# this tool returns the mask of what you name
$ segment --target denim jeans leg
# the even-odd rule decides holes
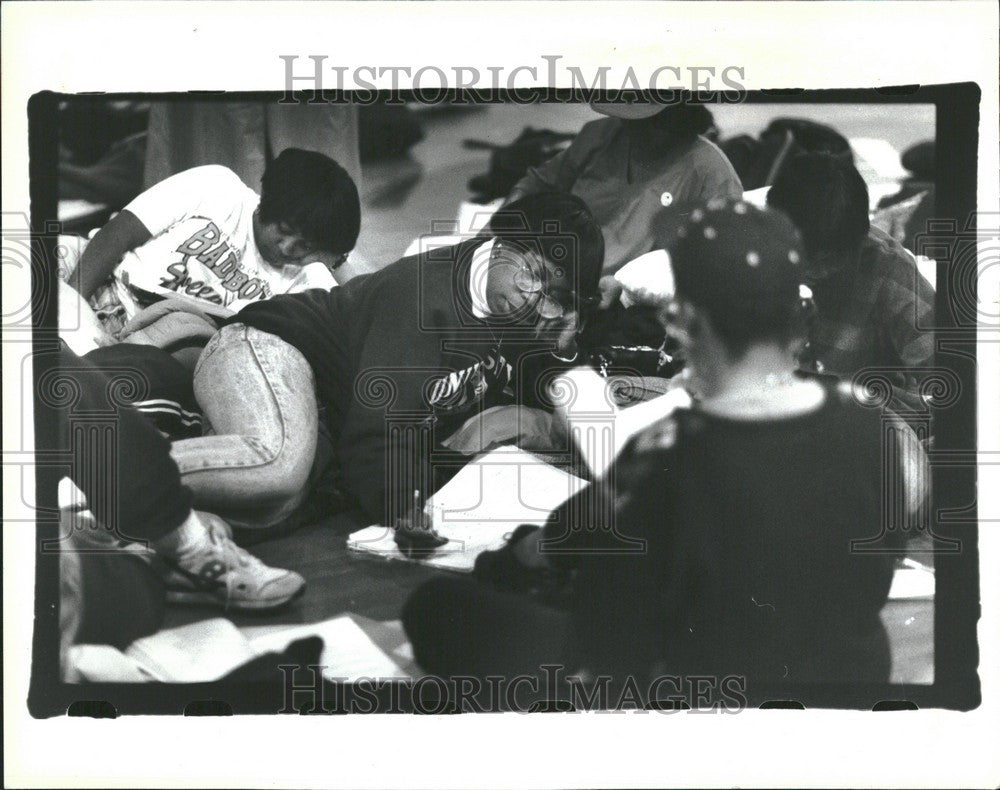
[[[280,523],[302,504],[308,493],[307,484],[316,449],[318,419],[314,377],[310,366],[298,350],[275,336],[241,324],[224,326],[206,346],[195,370],[194,393],[214,435],[174,442],[171,453],[180,470],[182,482],[193,491],[195,507],[217,513],[238,527],[265,528]]]

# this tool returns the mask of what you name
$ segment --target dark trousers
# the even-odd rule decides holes
[[[429,673],[441,677],[461,675],[483,678],[492,675],[510,679],[517,676],[544,677],[543,665],[558,665],[563,676],[578,671],[570,639],[570,620],[566,612],[539,604],[523,595],[498,592],[471,579],[440,577],[427,582],[415,591],[405,604],[402,615],[403,625],[412,644],[416,662]]]
[[[54,447],[38,447],[40,452],[55,452],[69,457],[69,476],[85,496],[100,530],[113,532],[112,537],[135,541],[154,541],[178,527],[191,513],[191,493],[181,486],[178,470],[169,453],[169,444],[148,419],[123,403],[131,389],[142,384],[137,371],[127,369],[103,370],[65,348],[59,352],[58,367],[48,371],[41,380],[35,406],[41,418],[56,426]],[[93,535],[72,534],[64,536],[63,551],[74,551],[79,558],[82,583],[82,618],[76,642],[124,645],[161,627],[165,594],[161,579],[145,561],[130,553],[114,549],[108,540],[95,541]]]
[[[153,540],[167,534],[186,519],[191,510],[191,493],[181,486],[178,470],[169,453],[170,445],[147,418],[126,404],[129,392],[144,385],[143,374],[139,369],[117,368],[106,371],[64,348],[59,355],[58,368],[43,385],[35,404],[45,418],[58,425],[56,448],[45,448],[71,453],[70,477],[86,496],[89,508],[100,524],[116,530],[122,537],[137,540]],[[59,392],[68,393],[68,397],[58,397]]]

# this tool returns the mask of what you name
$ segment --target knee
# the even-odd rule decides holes
[[[267,498],[278,503],[297,498],[307,485],[312,458],[307,449],[285,442],[277,446],[270,443],[266,444],[252,438],[247,438],[248,443],[255,447],[263,462],[259,469],[259,473],[261,490],[267,494]]]

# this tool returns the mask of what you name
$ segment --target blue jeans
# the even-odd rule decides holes
[[[193,492],[195,507],[219,514],[235,526],[256,529],[273,527],[285,522],[308,497],[317,444],[318,416],[314,377],[311,367],[297,349],[275,336],[242,324],[230,324],[214,335],[202,352],[194,372],[194,395],[203,411],[206,428],[204,437],[176,441],[170,451],[180,471],[182,483]]]

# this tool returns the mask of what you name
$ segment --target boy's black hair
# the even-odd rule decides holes
[[[767,200],[768,206],[779,209],[791,218],[801,233],[807,254],[813,255],[826,253],[851,256],[857,252],[869,231],[869,195],[866,183],[852,162],[846,158],[824,153],[809,153],[795,156],[783,167],[768,193]]]
[[[266,166],[261,182],[260,219],[266,223],[284,223],[322,250],[342,254],[350,252],[356,243],[360,228],[360,202],[357,188],[351,176],[337,162],[321,153],[288,147]]]
[[[656,115],[650,118],[636,121],[625,121],[626,125],[641,125],[655,129],[662,139],[669,139],[671,144],[677,147],[690,144],[699,136],[710,130],[714,124],[714,119],[709,109],[703,105],[693,103],[685,99],[668,105]]]
[[[678,296],[687,299],[705,311],[717,336],[722,342],[732,360],[739,360],[756,343],[772,341],[784,346],[806,334],[806,317],[801,300],[789,298],[787,294],[775,294],[769,297],[762,296],[752,300],[732,298],[732,294],[705,290],[691,294],[679,286],[677,290]]]
[[[557,266],[569,266],[574,289],[578,297],[585,300],[596,296],[604,259],[604,238],[600,227],[584,201],[568,192],[548,191],[528,195],[512,202],[493,214],[485,232],[513,246],[527,247],[539,252],[550,263]]]
[[[740,359],[754,343],[773,341],[785,346],[804,333],[799,290],[801,265],[804,258],[798,232],[790,219],[779,211],[757,208],[741,200],[717,200],[695,210],[678,230],[669,251],[677,296],[701,308],[707,315],[716,333],[733,359]]]

